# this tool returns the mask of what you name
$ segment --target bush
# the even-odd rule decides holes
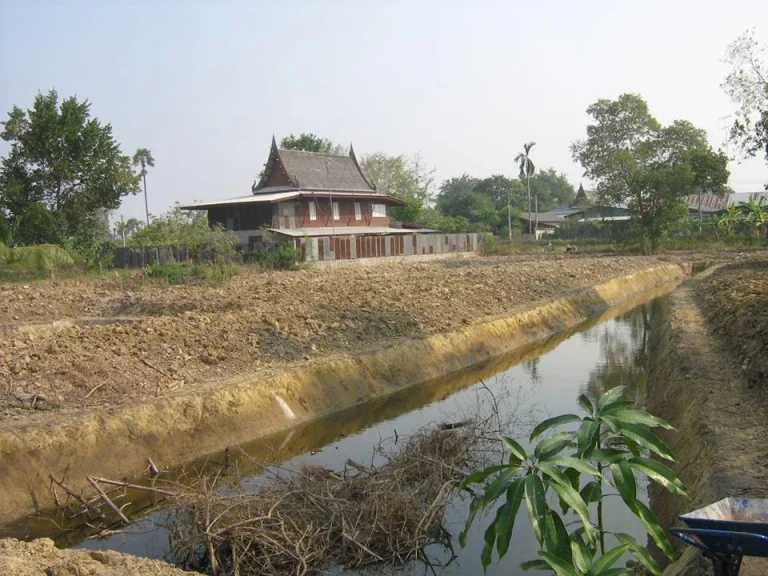
[[[193,264],[174,262],[163,264],[154,263],[144,267],[144,275],[150,278],[165,278],[170,285],[185,284],[204,281],[209,282],[225,281],[233,277],[237,272],[237,267],[230,263],[214,261],[210,263],[198,264]]]
[[[277,244],[272,247],[263,254],[260,260],[262,264],[268,267],[278,269],[296,269],[301,259],[301,253],[300,249],[296,247],[294,243],[289,241]]]

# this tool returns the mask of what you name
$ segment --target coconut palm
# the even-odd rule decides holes
[[[134,166],[141,166],[141,173],[143,180],[145,201],[146,221],[148,226],[150,222],[149,217],[146,180],[147,169],[146,171],[147,166],[154,167],[154,159],[149,149],[143,148],[139,148],[134,155],[132,161]]]
[[[528,211],[529,233],[533,232],[531,213],[531,194],[530,179],[535,171],[535,166],[530,157],[530,151],[535,144],[533,141],[524,144],[524,152],[518,153],[514,161],[519,165],[520,173],[520,178],[526,180],[527,184],[528,200]],[[537,197],[536,200],[536,213],[538,213],[537,206]]]

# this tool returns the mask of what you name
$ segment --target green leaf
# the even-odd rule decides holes
[[[461,547],[464,548],[466,544],[466,537],[477,514],[482,507],[482,497],[477,496],[470,502],[469,514],[463,531],[459,535],[459,542]]]
[[[584,486],[580,492],[582,499],[588,504],[601,501],[602,495],[602,485],[600,481],[591,481]]]
[[[507,497],[504,514],[499,517],[497,528],[497,550],[499,559],[503,558],[508,550],[513,529],[516,517],[520,507],[524,493],[524,478],[518,478],[507,488]]]
[[[652,427],[659,427],[670,430],[674,429],[671,425],[664,420],[641,410],[620,410],[613,413],[613,416],[621,422],[642,425]]]
[[[683,483],[670,468],[658,461],[648,458],[639,457],[628,460],[629,465],[636,470],[646,475],[648,478],[666,488],[669,492],[690,498],[692,497]]]
[[[579,429],[578,434],[578,453],[583,454],[594,447],[597,433],[600,425],[595,421],[591,419],[585,419]]]
[[[524,571],[530,571],[534,570],[539,571],[546,571],[550,570],[549,564],[542,560],[530,560],[520,564],[520,568]]]
[[[622,436],[623,436],[638,443],[641,448],[653,451],[661,457],[671,461],[676,461],[671,449],[652,432],[638,425],[626,423],[619,423]]]
[[[661,551],[671,560],[674,556],[674,551],[670,542],[662,528],[660,527],[657,519],[650,509],[639,500],[637,503],[637,514],[649,534]]]
[[[598,477],[602,477],[600,471],[590,463],[588,461],[573,457],[568,456],[564,456],[548,461],[551,463],[566,468],[573,469],[583,474],[586,474]],[[577,484],[574,488],[578,488]]]
[[[536,466],[543,474],[552,479],[556,483],[567,486],[571,486],[571,481],[560,468],[550,462],[539,462]]]
[[[582,540],[578,538],[571,539],[571,549],[573,561],[580,572],[585,573],[589,572],[592,564],[592,555]]]
[[[534,449],[534,457],[543,460],[550,458],[560,452],[572,442],[575,435],[573,432],[562,432],[553,435],[541,441]]]
[[[508,465],[499,465],[493,466],[477,471],[467,476],[461,483],[460,488],[464,489],[469,485],[483,482],[487,477],[499,471],[507,469]]]
[[[625,458],[629,453],[623,450],[607,448],[593,450],[590,454],[590,458],[600,463],[609,464],[616,462]]]
[[[615,434],[619,434],[619,422],[614,416],[606,415],[601,415],[599,420],[605,423],[609,430]]]
[[[503,506],[497,510],[495,520],[489,525],[484,534],[484,540],[485,544],[481,553],[481,563],[485,573],[487,566],[491,563],[494,544],[496,539],[496,528]]]
[[[608,551],[599,558],[594,565],[593,571],[596,575],[600,575],[618,561],[628,548],[626,544],[622,544],[615,547]]]
[[[531,474],[525,478],[525,492],[526,500],[530,521],[539,543],[543,543],[546,528],[547,508],[543,483],[537,475]]]
[[[571,552],[569,535],[565,526],[559,515],[551,509],[547,519],[547,528],[545,540],[545,549],[549,552],[561,558],[569,563],[573,563]]]
[[[583,420],[578,415],[570,414],[565,414],[545,420],[536,426],[530,436],[529,440],[532,441],[542,433],[551,428],[580,421]]]
[[[550,569],[554,571],[557,576],[579,576],[579,574],[575,571],[571,565],[556,555],[546,552],[540,551],[539,554],[541,557],[547,564]]]
[[[605,407],[600,413],[601,416],[608,415],[612,415],[616,412],[621,410],[632,409],[634,406],[634,402],[628,401],[616,401]]]
[[[602,413],[602,410],[606,407],[610,405],[620,398],[623,394],[626,387],[624,386],[617,386],[612,389],[604,393],[598,401],[597,408],[598,414]]]
[[[528,456],[525,450],[518,442],[511,438],[504,436],[500,437],[500,438],[504,446],[512,452],[521,462],[527,460]]]
[[[637,498],[636,483],[634,475],[627,461],[623,460],[610,465],[614,485],[623,500],[632,511],[636,511]]]
[[[632,570],[630,568],[622,567],[618,567],[616,568],[611,568],[604,571],[599,574],[599,576],[621,576],[625,575],[632,574]]]
[[[586,504],[581,497],[580,494],[569,485],[563,485],[555,482],[552,486],[555,491],[574,511],[579,517],[585,529],[585,532],[590,538],[593,531],[588,509]]]
[[[496,477],[492,483],[488,485],[483,496],[482,507],[486,507],[497,499],[500,495],[506,491],[511,481],[517,475],[519,468],[509,468],[509,467]]]
[[[588,397],[584,394],[580,394],[577,399],[578,404],[580,405],[582,409],[586,411],[590,416],[594,416],[594,407],[592,403]]]
[[[648,571],[655,576],[661,576],[662,571],[659,565],[652,557],[649,551],[638,542],[635,538],[628,534],[624,533],[619,533],[614,535],[622,544],[626,544],[631,552],[644,567]]]

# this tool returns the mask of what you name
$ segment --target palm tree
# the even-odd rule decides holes
[[[535,144],[536,143],[532,141],[524,144],[524,152],[518,153],[514,161],[519,165],[520,171],[520,178],[527,181],[528,203],[529,234],[533,233],[531,213],[531,196],[530,179],[535,171],[535,166],[531,160],[529,155],[530,151]],[[536,211],[538,219],[537,201],[537,197],[536,200]]]
[[[134,166],[141,166],[141,174],[143,178],[146,218],[147,225],[149,225],[149,217],[146,182],[147,166],[154,167],[154,159],[149,149],[143,148],[139,148],[134,155],[132,161]]]

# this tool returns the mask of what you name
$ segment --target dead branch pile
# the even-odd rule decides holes
[[[450,546],[450,538],[442,526],[445,507],[456,486],[473,467],[477,444],[483,437],[474,423],[453,427],[430,427],[400,442],[400,449],[382,449],[384,464],[369,467],[349,460],[343,472],[314,467],[280,477],[255,494],[225,492],[204,482],[196,494],[178,498],[178,516],[171,522],[174,556],[188,567],[207,570],[216,575],[260,575],[313,574],[337,565],[355,568],[377,563],[400,565],[419,556],[426,545],[438,542]]]

